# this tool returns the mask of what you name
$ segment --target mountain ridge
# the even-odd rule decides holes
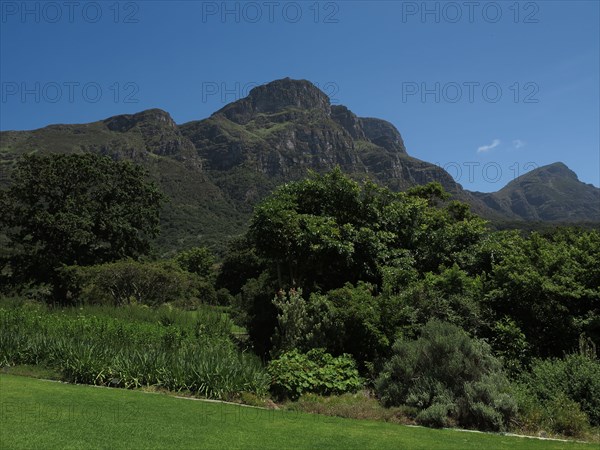
[[[19,154],[30,152],[95,152],[113,157],[130,159],[145,166],[171,199],[165,210],[163,228],[174,236],[164,238],[163,246],[170,248],[220,240],[243,230],[253,206],[279,184],[304,177],[308,171],[324,172],[338,166],[355,179],[368,178],[397,191],[436,180],[457,199],[468,202],[476,213],[493,220],[594,221],[600,222],[600,189],[580,182],[575,173],[561,162],[531,170],[493,194],[467,191],[440,167],[409,155],[400,133],[393,124],[382,119],[359,117],[344,105],[331,105],[328,96],[308,81],[285,78],[252,89],[248,96],[226,105],[205,119],[176,124],[168,112],[158,108],[114,116],[91,123],[50,125],[36,130],[0,132],[0,184],[7,184],[11,166]]]

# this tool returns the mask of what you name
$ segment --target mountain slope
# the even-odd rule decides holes
[[[380,119],[358,117],[344,106],[331,105],[328,97],[310,82],[285,78],[254,88],[247,97],[227,105],[206,119],[177,125],[166,111],[154,109],[130,115],[121,115],[88,124],[54,125],[31,131],[8,131],[0,133],[0,184],[7,184],[16,156],[26,152],[95,152],[113,157],[130,159],[145,166],[169,198],[163,212],[163,232],[158,244],[165,250],[207,243],[220,247],[227,238],[243,231],[253,206],[279,184],[304,177],[310,170],[325,172],[337,166],[355,178],[369,178],[394,190],[402,190],[415,185],[437,180],[456,198],[470,203],[475,212],[485,217],[498,220],[600,221],[599,189],[579,182],[575,174],[560,163],[540,168],[518,178],[496,193],[486,194],[466,191],[445,171],[437,166],[409,156],[399,132],[391,123]]]
[[[447,172],[437,166],[411,157],[407,154],[401,135],[391,123],[378,119],[357,117],[347,107],[331,105],[328,97],[311,83],[305,80],[293,80],[286,78],[253,89],[247,97],[227,105],[207,119],[187,123],[180,126],[181,133],[194,144],[209,175],[233,200],[245,204],[247,208],[278,184],[305,176],[309,170],[323,172],[339,166],[347,173],[359,178],[369,177],[396,190],[431,181],[439,181],[449,191],[465,201],[470,198]],[[471,199],[477,205],[478,199]]]
[[[169,114],[156,108],[133,115],[122,115],[87,124],[65,125],[52,125],[38,130],[0,133],[0,185],[7,185],[15,159],[20,155],[27,152],[51,153],[56,152],[68,153],[91,152],[104,154],[116,159],[129,159],[144,166],[168,197],[162,216],[162,232],[158,243],[161,248],[174,248],[195,245],[201,242],[220,242],[225,234],[237,234],[247,219],[246,215],[238,212],[235,207],[202,170],[202,163],[192,143],[183,136]]]
[[[485,202],[487,206],[505,215],[513,214],[521,219],[530,220],[573,222],[580,221],[600,221],[600,190],[592,185],[583,183],[578,180],[577,175],[564,164],[557,162],[531,171],[510,182],[498,192],[489,194],[479,194],[479,198]]]

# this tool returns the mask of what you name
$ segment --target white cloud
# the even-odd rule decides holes
[[[513,142],[512,142],[515,149],[519,149],[525,146],[526,144],[525,142],[519,139],[515,139],[517,140],[513,140]]]
[[[496,147],[501,143],[499,139],[494,139],[492,143],[489,145],[485,145],[478,147],[477,152],[478,153],[487,152]]]

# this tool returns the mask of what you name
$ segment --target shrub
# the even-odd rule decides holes
[[[380,420],[388,422],[408,424],[414,424],[414,419],[417,413],[416,409],[409,407],[385,408],[381,404],[368,390],[362,390],[355,393],[347,393],[339,395],[323,396],[316,394],[308,393],[304,394],[296,401],[287,403],[285,406],[287,410],[299,411],[316,414],[363,420]]]
[[[213,256],[207,248],[203,247],[196,247],[189,250],[179,253],[175,259],[179,266],[183,269],[191,273],[194,273],[204,278],[209,278],[212,274],[215,261]]]
[[[400,340],[395,343],[392,357],[386,364],[382,373],[376,382],[376,390],[382,402],[387,406],[397,406],[405,404],[419,408],[420,412],[416,419],[421,423],[433,426],[445,426],[455,422],[462,426],[490,430],[504,429],[510,419],[516,412],[516,404],[509,394],[509,385],[498,360],[492,356],[489,346],[483,342],[469,337],[462,329],[454,325],[433,320],[429,322],[422,328],[420,337],[415,341]]]
[[[452,426],[453,423],[450,418],[453,414],[456,406],[452,403],[435,403],[419,412],[416,418],[417,423],[421,425],[437,428],[448,427]]]
[[[270,362],[267,369],[272,378],[271,387],[273,394],[280,398],[289,398],[294,400],[300,397],[303,393],[308,392],[324,395],[337,394],[348,392],[354,392],[362,386],[355,362],[349,355],[334,357],[321,349],[314,349],[304,354],[294,350],[284,353],[277,359]]]
[[[228,289],[224,288],[221,288],[216,291],[216,301],[217,305],[229,307],[233,305],[235,301],[234,297],[231,294]]]
[[[559,398],[565,398],[578,405],[579,409],[586,414],[589,419],[590,424],[596,426],[600,425],[600,361],[592,355],[572,354],[560,359],[535,360],[532,365],[531,372],[525,374],[519,379],[526,396],[532,399],[538,404],[537,408],[542,410],[548,417],[552,419],[552,411],[560,412],[556,405],[552,406],[552,402]],[[535,408],[529,402],[522,405],[523,415],[530,415]]]
[[[520,374],[523,369],[529,365],[529,346],[525,336],[515,322],[515,321],[506,316],[503,320],[495,322],[492,331],[491,345],[495,353],[501,360],[506,371],[513,379]]]
[[[72,295],[85,304],[98,304],[121,305],[135,303],[157,306],[169,302],[174,302],[180,300],[190,301],[194,297],[203,300],[205,296],[208,303],[216,303],[216,295],[211,285],[202,281],[195,275],[185,271],[169,262],[140,262],[132,260],[124,260],[116,262],[87,267],[72,266],[62,269],[62,279],[68,281]]]
[[[277,311],[277,326],[271,339],[273,346],[271,353],[274,358],[282,353],[295,349],[302,351],[308,351],[314,348],[324,348],[330,351],[334,346],[331,337],[335,328],[338,338],[342,332],[339,328],[339,323],[334,324],[335,318],[335,309],[325,296],[313,294],[308,301],[302,297],[302,290],[291,289],[287,295],[283,291],[279,291],[273,300],[273,304]],[[337,330],[334,325],[338,325]]]
[[[273,304],[277,310],[277,326],[271,339],[273,344],[272,355],[276,356],[286,351],[289,351],[295,348],[301,348],[309,333],[312,323],[308,314],[308,307],[307,303],[302,296],[302,290],[291,289],[287,295],[283,291],[279,291],[273,300]]]
[[[580,404],[562,394],[549,402],[546,408],[544,420],[549,426],[551,430],[557,433],[568,436],[581,436],[589,428],[589,424],[587,415],[581,411]]]

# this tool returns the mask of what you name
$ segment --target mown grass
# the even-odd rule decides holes
[[[546,441],[479,433],[466,433],[449,430],[436,430],[371,421],[346,419],[286,411],[258,409],[234,405],[182,399],[164,395],[59,383],[3,374],[0,377],[0,448],[74,448],[145,448],[207,449],[216,448],[261,448],[404,449],[549,449],[596,448],[582,443]]]

